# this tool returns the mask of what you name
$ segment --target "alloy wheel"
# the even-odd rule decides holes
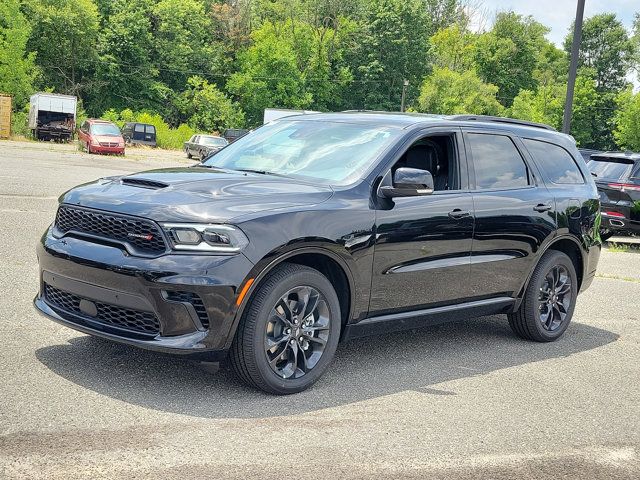
[[[331,319],[327,302],[323,295],[313,287],[305,286],[298,286],[288,291],[279,299],[271,310],[266,326],[264,347],[269,365],[278,376],[285,379],[293,379],[302,377],[317,365],[324,352],[329,336]]]
[[[556,330],[562,325],[566,318],[571,305],[572,290],[571,278],[567,269],[561,265],[555,265],[549,270],[545,276],[540,290],[538,299],[539,303],[539,319],[544,329],[551,332]]]

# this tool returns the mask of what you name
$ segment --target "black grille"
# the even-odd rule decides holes
[[[58,289],[48,284],[45,284],[45,295],[47,303],[61,310],[91,319],[100,323],[125,329],[140,333],[157,335],[159,332],[159,323],[156,317],[153,313],[130,309],[96,301],[90,300],[96,307],[97,313],[95,317],[89,316],[80,310],[80,303],[83,298],[74,294]]]
[[[118,143],[116,142],[99,142],[101,146],[106,147],[117,147],[118,145]]]
[[[144,188],[157,189],[165,188],[169,185],[162,182],[145,179],[133,178],[122,178],[121,183],[125,185],[136,186]]]
[[[166,245],[160,230],[153,222],[132,218],[62,205],[58,210],[56,218],[56,228],[65,233],[71,231],[95,235],[106,239],[129,243],[136,251],[132,253],[153,254],[160,254],[166,252]]]
[[[203,327],[207,329],[209,328],[209,320],[206,308],[200,296],[192,292],[172,291],[168,291],[166,294],[166,298],[171,301],[192,304]]]

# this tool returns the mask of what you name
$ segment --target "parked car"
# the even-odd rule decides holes
[[[228,129],[223,132],[223,137],[229,142],[227,143],[232,143],[245,135],[251,131],[247,129]]]
[[[61,196],[56,218],[39,245],[40,290],[34,302],[38,310],[55,321],[89,334],[139,347],[212,361],[228,359],[236,373],[248,384],[275,394],[297,393],[313,384],[327,369],[341,340],[484,315],[506,314],[514,333],[523,338],[544,343],[560,338],[570,323],[579,293],[592,284],[601,248],[598,232],[599,204],[597,188],[571,137],[545,126],[514,120],[462,115],[445,117],[357,112],[283,118],[257,129],[199,165],[106,178],[74,188]]]
[[[198,134],[192,136],[189,141],[184,143],[184,150],[187,155],[187,158],[195,157],[201,160],[216,152],[228,144],[227,140],[221,137],[210,135]]]
[[[145,145],[153,147],[157,147],[156,136],[156,129],[154,125],[134,122],[126,122],[122,129],[122,136],[127,144],[132,144]]]
[[[88,119],[82,123],[78,131],[79,140],[81,147],[89,153],[109,153],[122,155],[125,151],[125,142],[118,127],[111,122],[105,120],[93,119]]]
[[[601,152],[590,156],[588,167],[595,180],[599,193],[602,209],[601,237],[604,241],[615,235],[640,235],[640,153],[620,152]]]

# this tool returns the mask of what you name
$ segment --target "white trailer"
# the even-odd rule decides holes
[[[297,115],[318,113],[320,113],[316,111],[306,110],[284,109],[269,108],[264,110],[263,124],[285,117]]]
[[[29,126],[34,137],[39,140],[48,140],[67,141],[73,138],[76,122],[77,97],[59,94],[41,92],[32,95],[30,99],[29,122]]]

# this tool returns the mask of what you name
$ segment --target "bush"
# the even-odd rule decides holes
[[[31,132],[28,126],[28,113],[23,111],[16,112],[12,112],[11,121],[11,136],[30,136]]]
[[[134,112],[130,109],[126,109],[120,112],[110,109],[105,112],[101,118],[114,122],[121,128],[125,122],[139,122],[154,125],[156,129],[157,146],[161,148],[170,149],[181,149],[184,142],[188,140],[195,132],[192,128],[187,125],[182,124],[176,129],[172,128],[163,120],[161,116],[155,113],[145,112]]]

